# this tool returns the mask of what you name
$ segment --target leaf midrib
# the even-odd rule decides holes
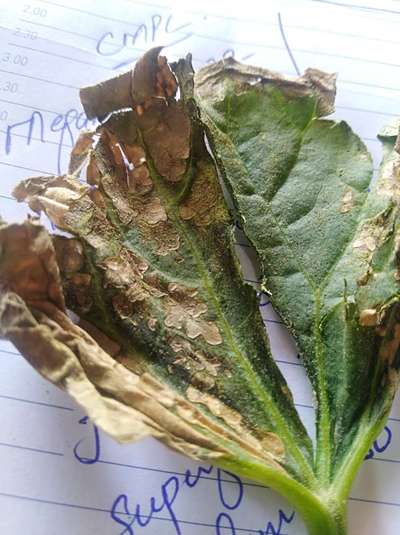
[[[166,203],[168,216],[183,237],[190,248],[195,259],[200,277],[207,294],[214,307],[220,325],[222,325],[225,338],[231,350],[236,357],[246,375],[247,381],[255,395],[264,400],[269,415],[279,432],[280,437],[298,465],[307,484],[310,488],[316,485],[315,475],[309,463],[298,446],[295,433],[293,433],[272,397],[268,393],[259,383],[259,379],[251,364],[236,345],[233,333],[222,309],[221,304],[211,282],[207,267],[198,248],[182,223],[179,214],[179,198],[173,197],[156,170],[153,161],[149,158],[147,162],[158,193]],[[146,146],[143,139],[142,144]]]
[[[368,196],[366,195],[361,205],[358,217],[351,236],[320,283],[316,286],[296,254],[287,235],[282,228],[272,207],[271,200],[263,200],[287,248],[301,273],[308,284],[313,298],[313,308],[314,312],[313,323],[314,351],[317,373],[318,405],[317,410],[319,414],[316,459],[315,459],[317,474],[323,484],[328,485],[330,480],[331,464],[331,425],[330,412],[324,362],[324,348],[320,330],[321,320],[321,295],[328,285],[334,272],[344,253],[353,240],[358,229]],[[280,183],[280,187],[287,181],[297,161],[302,148],[305,134],[310,128],[315,118],[314,114],[301,132],[297,154]],[[231,139],[215,125],[229,146],[233,148],[234,153],[245,171],[248,178],[252,179],[249,170]],[[228,116],[231,109],[228,105]],[[246,222],[243,226],[246,230]]]

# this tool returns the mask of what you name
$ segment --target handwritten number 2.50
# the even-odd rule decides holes
[[[16,27],[16,28],[13,35],[24,39],[32,40],[36,40],[38,37],[38,33],[35,31],[25,28]]]

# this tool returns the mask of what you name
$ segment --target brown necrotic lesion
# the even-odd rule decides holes
[[[4,263],[1,269],[8,285],[24,302],[4,301],[4,310],[18,310],[18,333],[13,337],[42,374],[72,394],[86,409],[96,422],[119,440],[128,441],[152,434],[178,450],[192,456],[210,459],[228,455],[232,444],[277,467],[283,454],[274,435],[258,436],[247,420],[223,401],[224,381],[229,378],[229,349],[224,339],[214,300],[210,299],[203,279],[211,261],[207,250],[225,236],[218,225],[231,222],[213,163],[204,146],[204,132],[196,129],[201,155],[192,155],[194,127],[184,102],[176,99],[177,82],[165,58],[153,53],[138,62],[134,72],[81,92],[89,116],[112,115],[92,132],[83,132],[72,151],[68,174],[58,177],[35,177],[19,184],[14,193],[18,200],[27,202],[36,213],[44,212],[56,226],[71,235],[49,237],[43,228],[35,238],[35,224],[13,229],[12,236],[23,235],[25,242],[17,249],[24,252],[14,267],[8,251],[9,269]],[[79,316],[79,327],[68,318],[66,306]],[[205,264],[199,269],[193,251],[194,243]],[[49,362],[45,362],[33,344],[46,348]],[[29,322],[32,338],[24,339],[24,322]],[[33,247],[37,240],[42,240],[39,249]],[[6,240],[7,247],[12,248],[12,240]],[[74,375],[69,379],[66,368]],[[88,399],[81,394],[86,388]]]

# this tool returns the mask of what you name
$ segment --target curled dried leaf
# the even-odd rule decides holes
[[[231,56],[200,69],[195,76],[195,89],[201,99],[210,103],[217,102],[223,99],[227,89],[237,94],[244,93],[250,89],[262,89],[269,86],[276,87],[289,99],[297,99],[307,96],[315,96],[317,104],[317,116],[323,116],[328,115],[334,111],[334,104],[336,92],[336,74],[329,74],[317,69],[307,68],[305,73],[297,78],[284,76],[277,72],[262,68],[240,63]]]
[[[302,479],[310,477],[311,443],[293,407],[292,398],[270,355],[254,290],[244,284],[232,251],[231,221],[214,163],[205,145],[204,133],[193,101],[193,73],[187,60],[171,68],[155,49],[136,64],[135,71],[81,92],[82,101],[89,117],[113,114],[93,132],[82,134],[72,152],[69,175],[57,177],[37,177],[23,181],[14,190],[17,200],[27,202],[36,213],[44,212],[56,226],[71,233],[72,237],[55,236],[52,242],[44,229],[39,230],[48,249],[49,263],[58,275],[55,292],[78,317],[78,326],[70,321],[62,303],[49,297],[49,274],[41,275],[40,304],[25,299],[28,272],[5,247],[6,260],[0,267],[5,290],[0,300],[0,320],[4,334],[11,339],[40,373],[68,392],[85,408],[95,423],[121,441],[135,440],[151,434],[179,451],[196,458],[235,463],[237,451],[247,459],[286,475],[288,467]],[[285,449],[277,434],[283,420],[290,436],[294,432],[300,442]],[[16,262],[20,286],[11,285],[11,273],[5,268],[10,259]],[[77,176],[87,161],[88,185],[81,183]],[[44,252],[35,249],[30,269]],[[21,231],[18,225],[3,232],[18,235]],[[182,94],[182,99],[175,98],[178,78]],[[279,393],[277,398],[268,394],[271,387]],[[32,251],[32,245],[25,240],[23,247]],[[197,400],[189,398],[196,391]]]

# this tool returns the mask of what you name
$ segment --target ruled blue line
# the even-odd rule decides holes
[[[8,166],[9,167],[13,167],[24,170],[42,174],[47,175],[54,175],[54,173],[52,173],[45,171],[31,168],[27,167],[0,161],[0,165]]]
[[[75,409],[71,407],[63,406],[55,404],[38,401],[32,400],[1,394],[0,393],[0,398],[15,401],[36,405],[49,407],[52,408],[70,411],[74,411]]]
[[[0,352],[16,356],[20,356],[20,353],[7,350],[1,349],[0,348]],[[9,198],[7,199],[12,199],[12,197],[0,194],[0,197]]]
[[[297,406],[309,409],[313,409],[315,408],[311,405],[305,404],[295,403],[294,402],[295,406]],[[389,422],[390,421],[393,421],[399,423],[400,423],[400,418],[392,417],[388,417]]]
[[[284,325],[283,321],[280,320],[268,319],[263,318],[264,323],[270,323]]]
[[[41,23],[36,21],[33,21],[20,17],[18,21],[30,24],[34,26],[39,26],[53,30],[59,31],[73,35],[91,40],[97,43],[98,39],[98,38],[94,37],[67,29],[66,28],[62,28],[48,24]]]
[[[399,114],[397,113],[378,111],[380,110],[374,110],[363,108],[352,107],[348,106],[336,105],[335,108],[338,109],[342,109],[351,111],[355,111],[359,112],[368,113],[387,116],[392,116],[397,118]]]
[[[47,0],[39,0],[44,3],[65,9],[77,12],[97,18],[114,22],[135,26],[135,23],[131,23],[130,21],[126,19],[124,20],[111,17],[79,8],[69,5],[65,5],[60,3]],[[164,6],[159,6],[145,3],[146,6],[153,7],[161,8]],[[131,3],[137,3],[136,1]]]
[[[302,363],[300,362],[296,362],[279,359],[274,358],[275,362],[296,366],[304,367]]]
[[[389,420],[393,421],[398,422],[400,423],[400,418],[393,417],[389,417]]]
[[[185,477],[186,472],[182,472],[163,469],[138,465],[135,465],[124,463],[100,459],[96,462],[108,465],[134,469],[164,474],[169,475],[173,475]],[[236,482],[228,480],[222,478],[218,478],[210,476],[201,475],[199,479],[203,479],[213,481],[221,481],[227,483],[237,484]],[[254,487],[264,489],[268,489],[269,487],[259,484],[250,482],[246,482],[242,481],[243,485],[247,487]]]
[[[314,409],[314,407],[312,405],[299,403],[294,403],[296,407],[297,406],[304,408],[310,409]]]
[[[52,455],[55,456],[64,456],[64,454],[60,452],[58,452],[42,449],[24,446],[8,443],[0,442],[0,446],[29,451],[35,452]]]
[[[73,504],[66,502],[37,498],[10,493],[0,492],[0,496],[8,498],[18,499],[22,501],[27,501],[49,505],[54,505],[68,508],[91,511],[102,512],[109,514],[111,510],[93,506],[88,506],[77,504]],[[348,500],[363,503],[369,503],[388,506],[399,507],[400,503],[361,498],[351,497]],[[179,524],[216,528],[215,524],[204,523],[192,521],[182,520],[178,519]],[[251,528],[236,528],[237,531],[259,534],[259,531]],[[153,516],[153,520],[157,520],[171,522],[171,519],[163,517]],[[121,515],[125,515],[129,516],[129,514],[123,511],[116,512]]]
[[[82,64],[87,65],[105,70],[111,71],[115,70],[113,68],[104,66],[99,64],[82,60],[68,56],[66,56],[45,50],[40,49],[33,47],[29,47],[25,45],[20,45],[15,43],[9,42],[8,45],[18,48],[36,52],[55,57],[71,61]]]
[[[0,194],[0,198],[7,200],[10,200],[14,202],[19,202],[16,199],[10,196],[4,194]]]
[[[359,498],[350,497],[349,500],[351,501],[355,501],[369,503],[381,505],[385,505],[389,506],[400,507],[400,504],[395,502],[382,501],[378,500],[369,499]]]
[[[99,507],[76,504],[72,504],[67,502],[51,500],[9,493],[0,492],[0,496],[38,503],[49,505],[53,505],[76,509],[83,510],[102,512],[109,514],[111,510]],[[177,519],[177,523],[186,525],[195,526],[207,527],[215,529],[216,525],[215,524]],[[259,534],[259,530],[251,528],[243,528],[235,527],[236,531]],[[171,518],[162,517],[153,515],[151,520],[157,520],[167,522],[172,522]],[[129,513],[122,511],[114,511],[120,515],[124,515],[129,516]],[[144,515],[139,515],[135,513],[139,517],[148,518]]]
[[[32,80],[48,83],[50,84],[59,86],[70,89],[78,90],[80,89],[79,87],[68,84],[61,83],[54,80],[49,80],[47,79],[21,73],[11,71],[3,69],[0,69],[0,72],[29,79]]]
[[[34,136],[30,136],[30,140],[41,142],[41,143],[52,144],[58,147],[61,145],[61,146],[71,150],[72,146],[71,144],[60,143],[58,142],[47,139],[42,139]],[[27,135],[25,134],[20,134],[13,132],[12,136],[21,138],[25,140],[27,139]],[[0,129],[1,134],[2,133],[7,134],[7,131]]]
[[[43,108],[34,105],[30,105],[24,104],[20,102],[11,101],[4,99],[0,99],[0,102],[3,102],[7,104],[15,105],[26,108],[30,110],[35,110],[47,113],[55,114],[56,115],[60,115],[60,113],[56,111]]]
[[[251,23],[261,25],[266,25],[266,21],[261,18],[255,19],[251,19],[243,17],[237,17],[230,15],[222,15],[217,13],[200,10],[187,9],[188,12],[199,15],[218,18],[224,20],[232,20],[241,23]],[[103,15],[93,12],[73,7],[49,0],[38,0],[43,3],[63,8],[81,12],[87,15],[124,24],[131,23],[127,20],[118,19]],[[133,4],[143,5],[147,7],[151,7],[170,11],[172,9],[167,5],[162,5],[146,2],[148,1],[132,0]],[[369,11],[374,12],[381,12],[392,12],[391,10],[386,10],[379,8],[365,8]],[[350,7],[347,3],[342,6],[338,3],[339,7]],[[393,11],[393,15],[398,13],[397,11]],[[324,0],[314,0],[317,1],[326,1]],[[327,4],[330,0],[326,0]]]
[[[369,6],[365,6],[354,4],[348,4],[344,2],[340,2],[332,0],[310,0],[317,3],[327,4],[350,9],[351,9],[369,12],[374,12],[394,14],[399,15],[400,11],[384,8],[375,7]]]
[[[182,472],[158,468],[112,461],[101,459],[95,462],[107,465],[146,471],[168,475],[174,475],[184,477],[186,476],[186,472]],[[2,446],[17,449],[30,451],[47,454],[58,456],[64,456],[63,453],[42,449],[19,445],[17,444],[0,442],[0,446]],[[236,482],[222,478],[218,478],[210,476],[200,475],[198,478],[213,481],[221,481],[230,484],[236,484]],[[247,487],[252,487],[264,489],[269,489],[267,486],[255,483],[242,481],[242,484]]]
[[[373,459],[377,461],[379,461],[389,463],[400,464],[400,460],[394,459],[385,458],[374,455]]]

